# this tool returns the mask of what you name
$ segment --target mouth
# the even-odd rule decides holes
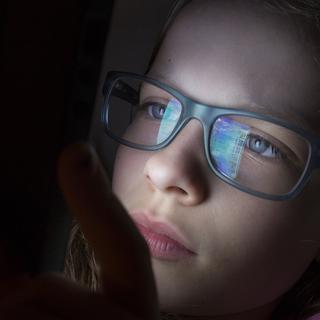
[[[130,213],[137,227],[147,243],[152,257],[167,260],[176,260],[193,256],[197,254],[191,250],[184,236],[182,236],[180,232],[173,226],[166,222],[162,222],[153,220],[150,212],[143,211],[132,211]]]

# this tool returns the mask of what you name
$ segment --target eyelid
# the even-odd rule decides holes
[[[155,101],[156,99],[160,99],[158,98],[148,97],[139,103],[139,109],[146,109],[151,105],[157,105],[161,107],[166,107],[168,103],[169,102],[162,103],[164,102]],[[151,116],[152,120],[159,121],[159,119],[153,119],[153,116]]]
[[[148,96],[141,99],[140,100],[140,104],[143,104],[153,102],[160,103],[166,105],[170,102],[169,101],[174,97],[163,98],[165,97],[153,96]]]
[[[272,145],[279,149],[281,153],[283,153],[296,164],[301,164],[301,163],[300,159],[290,147],[272,136],[265,133],[254,127],[249,127],[251,128],[249,136],[251,135],[260,137],[265,140],[269,142]],[[277,159],[275,158],[270,158],[273,159]]]

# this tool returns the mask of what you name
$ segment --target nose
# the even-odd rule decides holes
[[[193,118],[182,130],[168,146],[161,150],[155,152],[147,161],[144,168],[144,175],[147,182],[153,191],[157,190],[168,195],[173,196],[183,205],[192,206],[201,203],[206,197],[208,189],[207,176],[208,166],[205,157],[203,141],[203,130],[200,122]]]

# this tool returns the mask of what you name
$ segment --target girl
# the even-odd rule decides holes
[[[133,86],[141,86],[140,99],[145,100],[145,112],[150,117],[171,123],[168,111],[182,113],[182,104],[188,104],[179,94],[206,105],[239,109],[278,118],[314,133],[318,134],[319,104],[318,34],[319,3],[310,1],[177,1],[166,25],[147,72],[148,77],[159,80],[163,86],[127,75],[119,75],[110,80],[107,89],[110,126],[106,129],[120,142],[113,175],[113,189],[133,218],[150,246],[161,309],[173,314],[217,317],[224,319],[301,319],[316,312],[320,289],[320,270],[316,260],[319,247],[319,206],[315,191],[319,183],[319,176],[314,175],[300,195],[280,199],[300,178],[305,167],[292,160],[295,164],[279,165],[289,159],[288,151],[281,151],[282,136],[293,134],[262,119],[258,121],[244,117],[219,118],[221,124],[213,127],[217,136],[213,143],[205,134],[200,122],[193,119],[176,133],[172,127],[179,124],[177,119],[169,129],[159,126],[152,141],[153,127],[145,122],[138,122],[144,132],[143,138],[130,131],[125,136],[113,127],[113,107],[120,107],[119,96],[114,88],[122,81]],[[180,251],[172,253],[165,238],[157,237],[159,222],[168,224],[182,234],[195,255],[185,257]],[[68,261],[68,270],[74,277],[95,285],[96,278],[93,255],[89,260],[94,270],[87,265],[77,266],[71,255]],[[140,151],[138,145],[156,145],[170,136],[176,134],[174,140],[155,151]],[[247,136],[242,146],[222,132],[229,129]],[[306,144],[296,134],[289,143],[301,145],[303,163],[307,158]],[[242,161],[230,154],[235,146],[244,150]],[[72,244],[73,253],[84,249],[79,245],[79,232]],[[250,136],[245,134],[248,123],[257,128]],[[230,178],[222,182],[213,174],[214,169],[224,177]],[[222,155],[220,148],[232,148]],[[218,162],[215,167],[210,169],[210,161]],[[235,161],[240,166],[236,169],[232,166]],[[207,151],[206,144],[214,147]],[[261,128],[271,126],[268,131]],[[168,87],[178,91],[169,91]]]
[[[319,6],[316,2],[251,0],[194,0],[176,6],[146,76],[123,73],[108,73],[104,89],[103,120],[108,134],[120,143],[113,172],[112,187],[115,196],[109,191],[108,182],[94,151],[84,144],[71,147],[62,154],[59,166],[59,178],[65,196],[97,258],[98,266],[81,233],[75,232],[66,269],[70,276],[95,287],[96,293],[55,275],[19,280],[15,290],[3,300],[0,309],[2,319],[30,318],[35,319],[158,319],[161,309],[163,317],[181,319],[261,320],[266,319],[307,319],[316,314],[320,295],[318,255],[320,240],[319,230],[320,224],[318,190],[319,186],[320,138],[318,126],[319,110],[318,28],[317,23]]]

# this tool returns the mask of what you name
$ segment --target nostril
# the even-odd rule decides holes
[[[155,189],[154,184],[153,184],[151,179],[149,175],[147,175],[145,176],[147,183],[148,187],[149,185],[150,190],[154,191]]]
[[[182,195],[187,195],[187,192],[181,188],[173,186],[172,187],[168,187],[167,189],[168,191],[172,191],[180,193]]]

